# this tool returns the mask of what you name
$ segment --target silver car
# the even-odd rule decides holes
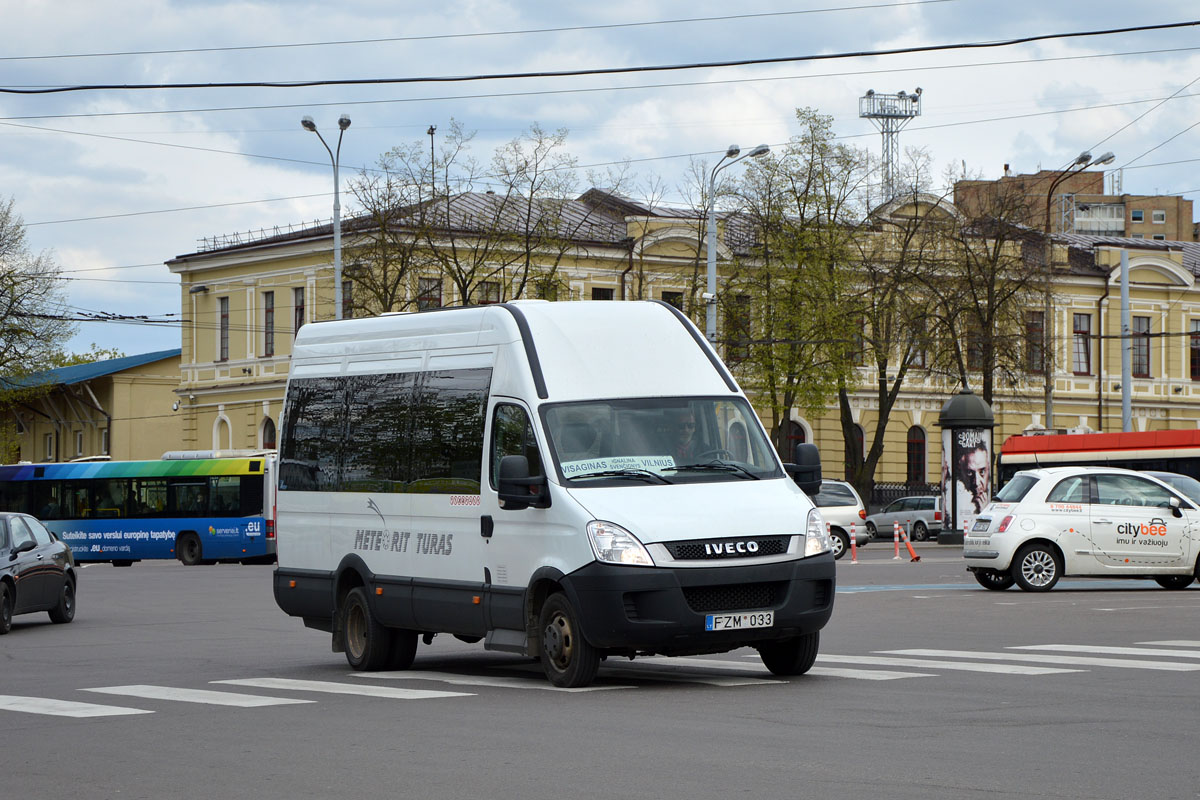
[[[864,523],[866,516],[865,507],[855,489],[848,482],[832,479],[822,479],[820,493],[811,498],[820,511],[822,516],[829,525],[836,559],[840,559],[850,548],[849,532],[853,524],[855,535],[855,547],[862,547],[870,540]]]
[[[924,541],[936,536],[942,530],[942,517],[941,498],[930,496],[911,496],[898,499],[889,504],[881,511],[866,517],[866,526],[872,539],[880,537],[886,539],[891,537],[894,523],[899,522],[902,530],[906,532],[913,541]]]

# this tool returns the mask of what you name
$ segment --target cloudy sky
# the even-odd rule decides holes
[[[1007,162],[1017,173],[1064,166],[1082,150],[1114,151],[1125,193],[1200,195],[1200,99],[1200,26],[1178,29],[1047,40],[1006,47],[615,75],[438,83],[394,83],[298,88],[125,89],[33,94],[0,92],[0,198],[13,197],[35,250],[51,250],[63,268],[73,310],[161,317],[181,311],[178,284],[162,262],[197,249],[202,238],[331,217],[333,173],[325,150],[298,122],[308,114],[328,136],[342,112],[354,120],[341,145],[342,183],[395,145],[423,139],[430,124],[445,132],[452,118],[477,133],[471,150],[480,161],[535,122],[547,129],[569,129],[568,150],[584,166],[627,161],[644,180],[658,175],[676,200],[691,155],[714,159],[729,144],[785,143],[796,132],[795,109],[807,105],[833,117],[838,136],[878,154],[881,136],[857,114],[863,92],[923,89],[923,114],[901,133],[901,147],[925,147],[938,164],[998,176]],[[864,52],[1166,24],[1200,19],[1196,0],[1162,0],[1151,5],[1112,0],[748,0],[739,3],[612,0],[585,4],[516,0],[282,2],[205,0],[6,0],[6,46],[0,54],[0,90],[95,85],[363,80],[630,67]],[[104,322],[82,324],[70,348],[85,352],[91,343],[135,353],[179,345],[178,328]]]

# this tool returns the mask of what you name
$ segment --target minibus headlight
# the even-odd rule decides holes
[[[606,563],[642,566],[655,566],[647,550],[635,536],[624,528],[609,522],[595,520],[588,523],[586,527],[587,533],[597,560]]]
[[[832,541],[826,523],[818,510],[814,507],[808,513],[805,537],[804,557],[809,557],[832,551]]]

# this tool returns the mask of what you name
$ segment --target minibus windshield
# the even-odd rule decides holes
[[[544,406],[543,418],[560,476],[576,485],[612,485],[617,482],[635,485],[752,480],[781,477],[778,460],[749,404],[743,398],[680,398],[600,400]]]

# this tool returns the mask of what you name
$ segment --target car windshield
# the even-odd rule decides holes
[[[724,482],[782,477],[779,462],[749,404],[743,398],[680,398],[600,400],[549,405],[542,408],[545,428],[560,476],[578,486],[609,485],[619,482],[634,485],[653,485],[665,483]]]
[[[1200,482],[1191,476],[1174,473],[1149,472],[1149,474],[1170,485],[1192,501],[1200,504]]]
[[[1037,478],[1028,474],[1018,473],[993,497],[994,501],[1004,503],[1014,503],[1020,501],[1037,482]]]

